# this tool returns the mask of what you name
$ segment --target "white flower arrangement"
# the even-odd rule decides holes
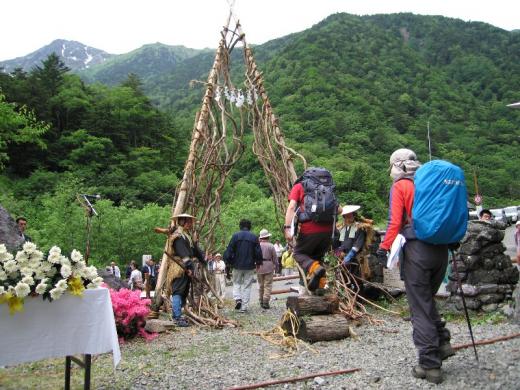
[[[59,247],[53,246],[46,257],[33,242],[26,242],[20,251],[14,256],[8,252],[5,244],[0,244],[0,303],[8,304],[11,315],[23,309],[24,299],[28,296],[40,296],[51,301],[59,299],[67,290],[73,295],[82,296],[84,288],[98,288],[104,280],[98,276],[96,266],[87,266],[80,252],[74,249],[71,253],[70,258],[64,255]]]

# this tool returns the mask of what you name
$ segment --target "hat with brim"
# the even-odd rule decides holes
[[[362,207],[358,205],[344,205],[342,209],[342,216],[352,213],[360,209]]]
[[[270,237],[271,235],[268,231],[267,229],[262,229],[259,234],[259,238],[261,239]]]
[[[516,222],[515,226],[516,226],[520,225],[520,220]]]
[[[217,253],[213,256],[216,257],[221,257],[223,256],[219,253]]]
[[[182,214],[175,215],[171,218],[173,219],[186,218],[196,219],[197,218],[189,214],[185,213],[180,213]]]

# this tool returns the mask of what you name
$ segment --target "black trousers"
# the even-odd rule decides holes
[[[300,234],[297,238],[295,247],[294,248],[294,257],[297,263],[307,272],[313,261],[322,261],[324,256],[331,246],[331,232],[327,232],[325,233],[317,233],[305,235]]]
[[[419,355],[419,364],[425,368],[439,368],[442,364],[439,354],[439,346],[450,341],[450,335],[436,308],[434,297],[440,286],[446,271],[448,259],[448,249],[446,245],[433,245],[417,240],[409,240],[404,247],[404,258],[402,266],[402,271],[410,310],[413,329],[413,341]]]

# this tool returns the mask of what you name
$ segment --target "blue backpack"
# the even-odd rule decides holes
[[[415,192],[412,213],[413,226],[417,238],[423,241],[434,244],[447,244],[459,242],[466,233],[468,219],[467,192],[464,174],[461,168],[449,162],[441,160],[434,160],[423,165],[416,172],[414,178]]]

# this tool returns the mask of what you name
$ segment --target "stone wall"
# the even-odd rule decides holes
[[[19,249],[23,243],[23,242],[18,226],[7,210],[0,205],[0,244],[5,244],[9,252],[13,252]]]
[[[502,242],[504,235],[504,226],[492,222],[472,221],[468,225],[468,230],[453,260],[457,262],[458,275],[462,282],[462,287],[466,300],[467,308],[475,310],[480,310],[488,312],[496,310],[500,303],[510,299],[515,286],[519,278],[519,273],[516,267],[512,263],[511,258],[505,254],[506,249]],[[455,272],[452,264],[449,281],[446,288],[452,295],[449,299],[459,311],[463,308]]]

